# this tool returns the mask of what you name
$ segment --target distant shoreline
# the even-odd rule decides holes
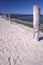
[[[11,18],[15,19],[13,18],[20,20],[21,20],[25,21],[30,22],[28,21],[33,22],[33,15],[29,14],[30,15],[22,14],[24,15],[20,14],[11,14]],[[40,23],[42,23],[43,25],[43,15],[40,15]]]
[[[27,21],[33,22],[33,14],[11,14],[10,12],[10,17],[14,19],[14,18],[17,19],[25,21],[29,22]],[[42,23],[43,25],[43,14],[41,14],[40,17],[40,23]],[[7,18],[8,16],[8,14],[4,14],[6,15]],[[2,15],[1,12],[0,15]]]
[[[29,22],[17,19],[12,19],[11,17],[11,21],[15,22],[19,24],[22,24],[29,27],[33,28],[33,23],[31,22]],[[40,31],[42,31],[43,33],[43,24],[40,24]]]

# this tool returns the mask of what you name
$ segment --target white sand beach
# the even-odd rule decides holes
[[[43,33],[41,31],[40,34],[40,39],[42,36],[42,40],[41,38],[40,41],[35,41],[33,38],[33,29],[28,27],[21,24],[13,23],[9,23],[11,22],[0,17],[0,65],[43,65]]]

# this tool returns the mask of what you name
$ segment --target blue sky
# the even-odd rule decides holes
[[[32,14],[33,12],[33,6],[35,5],[39,5],[40,7],[41,14],[43,14],[43,0],[0,0],[0,14],[2,12],[7,13],[11,12],[10,13],[23,14]]]

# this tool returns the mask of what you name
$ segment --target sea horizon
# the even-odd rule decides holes
[[[33,22],[33,14],[11,14],[11,18],[13,18],[25,21],[29,22]],[[40,15],[40,23],[42,23],[43,25],[43,15],[41,13]]]

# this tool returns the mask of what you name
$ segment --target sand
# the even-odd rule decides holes
[[[11,24],[11,22],[0,17],[0,65],[43,65],[43,34],[41,31],[40,34],[39,38],[40,36],[40,41],[35,41],[33,38],[33,29],[28,27],[21,24],[14,23],[12,22]]]

